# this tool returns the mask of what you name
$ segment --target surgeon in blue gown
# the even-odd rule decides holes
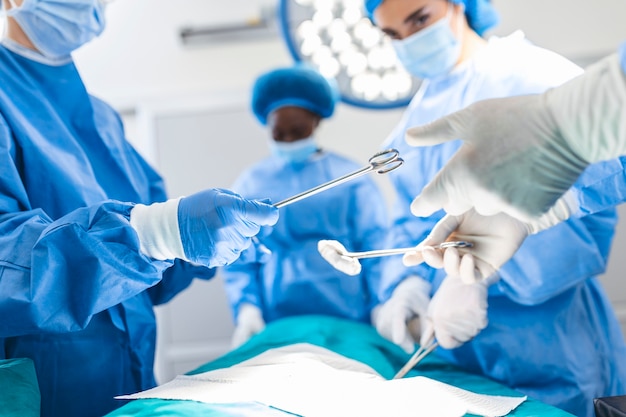
[[[387,226],[386,204],[372,177],[364,176],[282,208],[279,222],[260,240],[272,253],[260,262],[252,263],[237,262],[224,269],[225,284],[236,322],[232,345],[237,346],[262,329],[267,322],[294,315],[322,314],[369,323],[371,307],[375,305],[380,273],[378,259],[361,260],[362,270],[358,275],[350,276],[334,268],[318,253],[318,240],[337,240],[349,251],[380,250]],[[252,93],[252,109],[260,123],[267,126],[271,138],[266,139],[272,153],[242,173],[233,186],[234,190],[248,198],[270,197],[272,201],[279,201],[361,168],[362,164],[320,147],[316,134],[321,121],[332,116],[337,96],[335,88],[319,73],[307,67],[276,68],[263,74],[255,81]]]
[[[596,278],[605,271],[617,220],[614,208],[580,219],[572,219],[553,228],[529,237],[514,257],[489,281],[464,285],[457,276],[449,276],[424,264],[407,269],[398,258],[385,263],[380,296],[385,302],[375,310],[375,324],[382,335],[412,351],[413,341],[406,323],[415,317],[420,317],[421,333],[416,336],[423,343],[434,337],[440,344],[439,354],[464,368],[490,377],[535,398],[581,416],[593,416],[593,398],[626,393],[626,348],[617,320],[604,291]],[[424,218],[415,217],[410,210],[410,203],[460,147],[460,140],[430,147],[411,147],[405,141],[405,131],[410,127],[424,124],[486,98],[538,93],[581,74],[581,69],[556,54],[533,45],[519,31],[505,37],[482,38],[483,33],[497,23],[497,15],[491,4],[484,0],[366,0],[365,5],[375,24],[391,38],[398,57],[407,70],[424,81],[402,118],[383,146],[398,148],[405,161],[403,169],[389,173],[398,197],[394,211],[390,247],[415,245],[426,237],[443,212]],[[580,180],[582,184],[592,184],[622,171],[620,161],[613,160],[589,168]]]
[[[166,302],[188,286],[194,277],[210,279],[216,268],[236,259],[262,225],[274,224],[279,212],[266,203],[246,200],[227,190],[210,189],[180,199],[166,199],[163,181],[126,140],[120,118],[110,106],[88,94],[69,53],[104,30],[103,4],[96,0],[47,1],[43,0],[4,0],[2,12],[7,14],[7,33],[0,46],[0,359],[32,358],[41,390],[41,416],[101,416],[123,404],[113,397],[154,387],[153,368],[156,330],[153,306]]]

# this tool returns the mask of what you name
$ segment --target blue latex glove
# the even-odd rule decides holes
[[[227,265],[231,263],[239,257],[241,251],[249,247],[251,242],[250,237],[255,236],[259,231],[261,226],[275,224],[278,219],[278,209],[265,202],[244,199],[237,194],[227,190],[219,189],[209,189],[181,199],[178,208],[178,220],[181,239],[185,255],[188,260],[195,263],[212,267]]]
[[[246,249],[241,252],[238,262],[246,264],[253,263],[258,263],[263,264],[268,262],[271,257],[272,253],[256,236],[252,238],[252,242],[250,246]]]

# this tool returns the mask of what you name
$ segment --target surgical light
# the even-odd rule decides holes
[[[343,101],[356,106],[371,108],[390,108],[406,106],[417,90],[420,81],[407,73],[397,59],[390,42],[382,33],[367,17],[363,7],[363,0],[281,0],[279,4],[279,20],[281,29],[290,52],[296,61],[306,63],[318,69],[325,77],[335,79]]]

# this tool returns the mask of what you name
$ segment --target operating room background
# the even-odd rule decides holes
[[[276,66],[292,64],[292,59],[279,32],[273,28],[248,36],[244,33],[200,38],[183,44],[179,32],[184,27],[202,28],[244,24],[276,6],[274,0],[180,0],[173,2],[162,0],[119,0],[110,4],[107,11],[108,26],[103,36],[76,52],[76,61],[91,92],[112,104],[123,116],[129,138],[164,177],[170,196],[186,195],[208,187],[229,187],[240,171],[268,153],[266,131],[258,124],[249,111],[249,91],[254,78],[261,72]],[[490,34],[505,35],[519,28],[535,43],[560,53],[584,66],[613,51],[626,36],[626,0],[493,0],[501,15],[501,25]],[[198,281],[169,304],[158,308],[159,337],[155,369],[160,383],[227,352],[234,325],[220,276],[208,282]],[[378,111],[356,108],[341,103],[334,117],[323,124],[319,136],[323,145],[365,163],[367,159],[379,146],[401,116],[401,109]],[[620,221],[608,270],[602,280],[622,323],[622,328],[626,330],[626,241],[626,221]],[[385,178],[379,176],[378,181],[387,199],[383,204],[391,204],[394,194]],[[623,218],[626,214],[626,204],[618,208]]]

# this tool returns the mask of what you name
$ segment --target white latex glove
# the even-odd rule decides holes
[[[408,353],[412,353],[415,348],[415,340],[411,334],[412,332],[410,328],[415,325],[415,318],[421,319],[425,315],[430,299],[430,284],[421,278],[414,276],[410,276],[400,283],[393,292],[391,297],[383,304],[375,308],[372,314],[372,321],[379,334],[401,347]],[[421,332],[413,328],[413,332],[417,331],[416,336]]]
[[[545,213],[575,181],[589,163],[620,156],[626,152],[626,81],[617,55],[613,55],[588,68],[585,74],[540,95],[520,96],[482,101],[427,125],[408,129],[406,136],[407,143],[416,146],[430,146],[456,139],[464,140],[462,147],[414,201],[411,208],[415,215],[427,216],[442,208],[450,214],[458,215],[474,207],[479,214],[488,215],[504,212],[525,221]]]
[[[247,303],[241,303],[237,317],[237,325],[232,337],[231,346],[233,349],[238,347],[245,343],[253,336],[262,331],[265,327],[265,323],[263,319],[261,310],[254,305]]]
[[[428,307],[425,319],[422,321],[423,329],[420,343],[424,345],[434,337],[442,348],[453,349],[470,340],[488,325],[487,314],[487,285],[483,282],[476,283],[469,285],[462,282],[457,278],[452,276],[447,276],[435,293]]]
[[[527,236],[548,228],[567,219],[577,207],[573,192],[568,192],[548,212],[535,221],[525,223],[504,213],[488,216],[481,215],[472,209],[458,216],[448,214],[437,223],[427,238],[417,246],[421,251],[406,253],[403,258],[404,265],[413,266],[425,262],[433,268],[444,268],[448,275],[458,277],[464,282],[469,284],[479,281],[487,280],[495,274],[497,270],[511,258],[523,243]],[[432,247],[449,240],[462,240],[474,243],[473,247],[461,248],[436,249]]]

